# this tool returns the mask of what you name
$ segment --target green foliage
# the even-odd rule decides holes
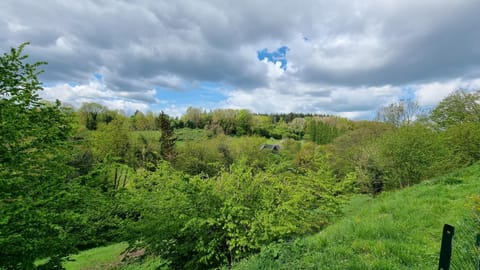
[[[203,111],[203,110],[199,108],[189,107],[185,113],[182,117],[182,121],[186,122],[185,123],[185,126],[189,128],[194,128],[203,129],[205,126],[208,120],[207,113]]]
[[[133,157],[129,162],[129,164],[133,164],[133,167],[138,168],[150,168],[155,166],[160,158],[160,153],[161,147],[159,143],[160,137],[160,132],[156,131],[145,131],[141,132],[130,133],[130,138]]]
[[[241,136],[244,135],[250,135],[252,130],[253,119],[253,115],[250,111],[243,109],[245,110],[239,110],[236,116],[237,126],[237,135]]]
[[[107,124],[113,120],[120,115],[118,112],[112,111],[106,107],[102,105],[95,103],[83,103],[81,107],[78,111],[79,113],[79,117],[81,125],[85,127],[89,130],[96,130],[100,123]]]
[[[203,269],[232,263],[259,250],[263,245],[282,239],[288,239],[294,236],[318,231],[339,214],[343,196],[352,192],[353,175],[341,181],[336,179],[326,165],[325,160],[317,156],[310,168],[304,168],[301,175],[290,172],[291,165],[279,155],[271,154],[267,165],[264,170],[251,165],[247,155],[238,154],[242,157],[231,165],[228,171],[222,171],[216,178],[204,179],[197,177],[190,177],[173,169],[164,162],[153,172],[145,171],[136,178],[134,197],[135,211],[140,213],[140,220],[132,223],[130,236],[140,236],[141,241],[153,252],[169,262],[170,266],[174,268]],[[133,238],[132,243],[136,242],[139,238]],[[254,150],[259,153],[256,145]]]
[[[341,131],[332,123],[328,123],[323,119],[318,119],[312,118],[307,121],[306,126],[306,134],[308,139],[318,144],[325,144],[329,143],[335,139],[339,135]]]
[[[0,59],[0,205],[0,269],[35,269],[34,261],[39,258],[50,258],[49,263],[38,268],[45,269],[61,269],[60,262],[62,257],[80,248],[87,248],[116,239],[121,239],[121,219],[117,217],[115,206],[110,197],[103,194],[100,190],[81,183],[71,177],[77,175],[68,164],[74,164],[70,157],[75,153],[72,147],[70,122],[74,120],[68,109],[60,107],[60,103],[50,104],[40,100],[37,92],[42,89],[37,77],[40,63],[30,64],[25,63],[26,57],[21,54],[25,44],[16,49],[12,49],[10,54],[4,54]],[[80,174],[88,175],[88,169]]]
[[[439,127],[444,128],[454,125],[465,123],[480,123],[480,90],[473,94],[463,90],[457,90],[442,100],[432,112],[430,117]]]
[[[443,143],[448,148],[449,165],[456,167],[461,167],[470,165],[480,160],[480,122],[468,122],[449,126],[442,135]]]
[[[196,175],[213,176],[217,174],[222,167],[229,165],[220,151],[221,143],[221,139],[217,139],[202,141],[196,141],[186,142],[182,144],[178,151],[178,157],[175,166],[178,169],[191,175]],[[228,155],[228,147],[224,150]]]
[[[166,163],[160,163],[155,172],[144,171],[142,176],[136,179],[132,200],[135,211],[140,212],[140,218],[138,222],[134,222],[131,227],[132,243],[136,244],[138,239],[146,242],[151,251],[160,254],[170,261],[176,269],[182,265],[196,263],[202,254],[195,245],[202,247],[201,243],[193,240],[203,236],[198,231],[189,229],[190,224],[198,217],[211,215],[215,208],[209,204],[214,203],[215,197],[211,196],[209,189],[202,187],[203,180],[189,179],[181,173],[173,169]]]
[[[200,141],[206,139],[207,137],[206,133],[204,129],[199,129],[183,128],[181,129],[176,129],[175,131],[177,138],[177,145],[180,143],[190,141]]]
[[[478,179],[480,172],[480,167],[476,165],[453,174],[436,178],[397,192],[387,192],[374,199],[367,196],[359,196],[353,199],[345,210],[346,216],[316,235],[264,247],[259,255],[254,256],[235,265],[233,269],[434,269],[438,264],[442,227],[446,223],[454,225],[459,230],[470,230],[464,226],[464,218],[471,215],[471,195],[476,194],[480,186]],[[472,246],[475,234],[471,234],[470,243],[454,241],[454,252],[463,250],[466,245]],[[474,264],[460,264],[458,269],[474,269],[479,254],[469,253],[475,257],[470,259]],[[445,183],[445,178],[457,177],[462,181],[454,185]]]
[[[146,115],[139,111],[136,111],[130,118],[132,125],[133,129],[137,131],[156,130],[157,128],[154,114],[151,112],[147,112],[147,114]]]
[[[354,129],[338,137],[331,143],[326,146],[326,153],[328,153],[328,159],[335,173],[340,176],[344,176],[360,167],[365,167],[369,159],[371,146],[375,141],[387,131],[392,129],[391,125],[385,123],[369,121],[364,121],[360,122],[356,122]]]
[[[102,161],[108,159],[116,159],[126,164],[130,157],[129,156],[131,152],[131,143],[129,138],[130,126],[126,117],[118,117],[107,124],[103,123],[99,124],[96,131],[92,132],[87,135],[87,140],[91,147],[94,157],[98,161]]]
[[[274,126],[269,116],[264,115],[254,115],[253,118],[253,124],[252,128],[254,133],[260,136],[268,138],[271,137],[270,132],[270,131]]]
[[[431,176],[440,174],[448,169],[445,163],[447,161],[446,156],[447,153],[445,147],[441,142],[439,134],[425,126],[417,125],[404,126],[396,130],[386,133],[379,141],[378,146],[378,156],[375,160],[379,163],[380,168],[385,172],[385,184],[387,188],[402,188],[419,182]]]
[[[330,222],[331,218],[339,214],[340,199],[339,195],[346,192],[345,187],[340,184],[326,168],[319,168],[315,171],[309,171],[304,175],[295,175],[287,172],[279,174],[279,170],[253,173],[252,168],[241,162],[234,165],[229,173],[222,174],[215,182],[218,193],[224,203],[220,211],[223,227],[227,234],[226,244],[229,252],[229,264],[253,252],[257,251],[265,244],[282,239],[287,239],[293,236],[317,231]]]
[[[70,216],[63,216],[61,212],[53,212],[52,208],[55,204],[51,197],[58,192],[69,170],[64,162],[68,160],[67,155],[68,145],[66,141],[70,133],[69,117],[60,109],[59,101],[53,105],[41,102],[36,92],[42,89],[37,77],[39,73],[38,68],[42,63],[29,64],[25,63],[27,56],[21,55],[25,44],[16,49],[12,48],[10,54],[5,54],[0,57],[0,212],[1,219],[0,226],[0,268],[11,269],[33,269],[33,261],[40,256],[48,256],[67,251],[72,247],[68,243],[62,246],[61,242],[67,238],[61,224],[69,220]]]
[[[165,270],[170,269],[165,261],[160,258],[153,256],[149,256],[129,263],[125,263],[121,266],[114,269],[123,270]]]
[[[160,156],[165,160],[172,162],[176,161],[177,153],[175,147],[176,137],[173,128],[170,123],[169,117],[162,111],[157,119],[157,125],[161,131],[160,144]]]

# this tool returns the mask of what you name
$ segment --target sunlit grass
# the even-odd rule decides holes
[[[128,246],[128,243],[120,243],[102,247],[100,247],[84,251],[74,255],[70,256],[69,260],[62,264],[68,270],[99,270],[110,269],[119,265],[121,257],[120,258],[121,253],[125,251]]]

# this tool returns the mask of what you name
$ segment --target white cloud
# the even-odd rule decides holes
[[[96,80],[92,80],[87,84],[81,85],[59,84],[53,86],[45,87],[43,91],[40,92],[40,96],[48,100],[60,100],[64,103],[71,105],[78,108],[85,102],[95,102],[106,106],[111,109],[125,111],[128,115],[136,110],[145,111],[149,109],[150,104],[132,99],[130,97],[136,93],[126,92],[116,92],[109,89],[103,84]],[[150,96],[155,100],[155,90],[150,90],[145,93],[145,95]]]
[[[446,81],[441,81],[422,84],[415,85],[411,88],[415,89],[416,96],[420,105],[423,106],[433,106],[437,104],[451,93],[455,91],[460,89],[469,90],[476,90],[480,89],[480,78],[468,80],[464,79],[458,78],[457,79]]]
[[[23,31],[28,29],[30,28],[26,26],[15,22],[8,22],[7,20],[7,27],[10,31],[15,32]]]
[[[253,111],[265,113],[278,112],[300,112],[338,115],[356,119],[363,118],[371,118],[373,112],[379,107],[390,102],[395,101],[397,96],[401,93],[401,89],[387,85],[381,87],[349,88],[346,87],[333,90],[328,86],[315,89],[308,85],[296,84],[294,88],[289,91],[280,92],[272,88],[258,88],[252,91],[239,89],[228,92],[228,98],[224,105],[225,107],[238,108],[247,108]]]

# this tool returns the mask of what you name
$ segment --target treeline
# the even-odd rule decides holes
[[[248,110],[216,109],[208,112],[199,108],[189,107],[184,115],[180,117],[168,117],[172,129],[192,128],[205,130],[210,137],[219,135],[236,136],[258,136],[276,139],[291,139],[298,140],[307,139],[320,144],[325,144],[330,142],[339,135],[352,128],[352,122],[347,119],[333,116],[300,113],[278,114],[254,114]],[[127,122],[131,131],[154,131],[160,129],[157,115],[152,112],[143,113],[137,110],[132,116],[127,117],[120,111],[115,111],[96,103],[84,103],[76,112],[79,124],[91,131],[108,124],[116,119]]]
[[[76,251],[115,242],[128,241],[131,249],[143,248],[163,261],[166,267],[177,269],[204,269],[230,265],[260,249],[271,242],[289,240],[300,235],[319,231],[341,214],[342,203],[354,193],[376,194],[386,190],[406,187],[438,174],[480,161],[480,127],[479,92],[455,91],[430,112],[422,111],[414,101],[402,101],[379,109],[377,121],[353,121],[335,116],[297,114],[260,115],[244,110],[219,109],[208,112],[190,107],[182,118],[173,118],[163,113],[136,113],[130,117],[94,103],[85,104],[77,110],[46,102],[37,97],[42,86],[37,77],[39,64],[26,64],[22,46],[0,57],[0,269],[61,269],[61,261]],[[279,152],[259,147],[267,143],[280,145]],[[46,265],[35,266],[34,261],[43,258],[50,258]]]

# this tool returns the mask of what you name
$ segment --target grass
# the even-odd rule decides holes
[[[74,255],[70,256],[70,260],[62,264],[68,270],[95,270],[112,269],[120,264],[120,257],[121,253],[125,251],[128,246],[128,243],[119,243],[108,246],[95,248],[87,250]]]
[[[158,142],[161,136],[161,132],[159,131],[153,130],[150,130],[146,131],[135,131],[129,132],[129,136],[130,135],[132,140],[137,140],[141,137],[143,137],[148,141],[154,141]]]
[[[386,192],[374,199],[367,196],[357,196],[347,207],[345,217],[318,234],[288,242],[273,244],[263,249],[261,253],[237,264],[233,269],[434,269],[438,267],[438,257],[440,248],[442,228],[445,223],[455,226],[458,235],[466,231],[469,236],[454,241],[454,253],[452,257],[452,269],[473,269],[478,256],[473,243],[478,227],[478,222],[469,222],[473,220],[471,207],[473,202],[471,196],[480,193],[480,165],[476,165],[452,174],[426,181],[421,184],[400,191]],[[455,255],[456,248],[461,254]],[[456,256],[465,258],[456,260]]]
[[[181,129],[177,129],[176,128],[175,133],[177,137],[177,142],[193,141],[205,139],[207,137],[206,133],[208,133],[203,129],[197,129],[183,128]]]

